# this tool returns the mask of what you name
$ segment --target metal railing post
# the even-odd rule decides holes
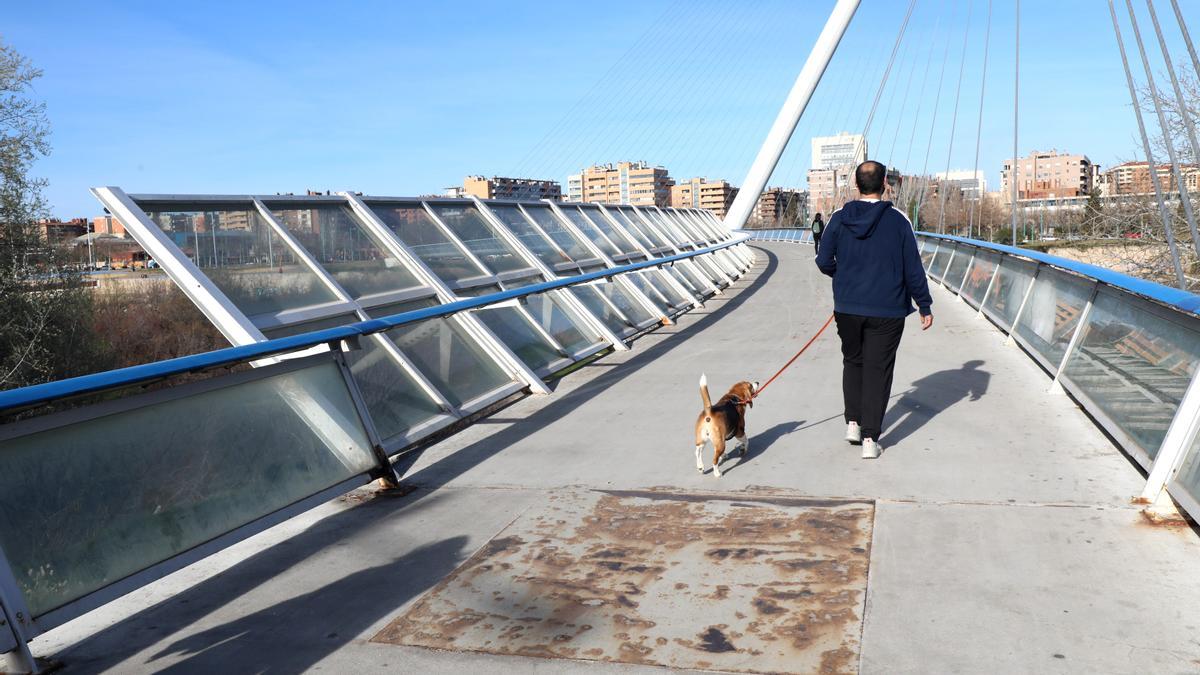
[[[329,344],[329,349],[348,390],[351,399],[371,445],[372,453],[379,464],[376,477],[381,479],[391,487],[395,487],[401,478],[392,465],[383,446],[382,441],[358,383],[354,377],[344,352],[344,348],[362,349],[355,339],[354,341],[340,341]]]
[[[1141,495],[1142,499],[1151,503],[1155,502],[1182,464],[1200,428],[1200,368],[1193,375],[1168,428],[1149,472],[1146,484]]]
[[[11,633],[14,649],[8,654],[0,653],[0,666],[5,666],[4,660],[9,661],[8,667],[16,672],[35,673],[40,672],[28,645],[29,641],[40,632],[33,623],[33,617],[25,601],[2,546],[0,546],[0,631]]]

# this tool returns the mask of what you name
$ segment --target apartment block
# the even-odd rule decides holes
[[[805,225],[810,221],[808,208],[809,192],[779,187],[769,187],[760,196],[755,208],[754,215],[756,223],[765,227]]]
[[[524,178],[498,177],[487,178],[481,175],[473,175],[465,178],[461,189],[448,188],[446,195],[463,196],[473,195],[481,199],[539,200],[546,199],[561,201],[562,197],[561,185],[558,181]]]
[[[1125,162],[1103,172],[1099,180],[1103,196],[1128,195],[1144,195],[1153,194],[1153,184],[1150,178],[1149,164],[1145,162]],[[1181,173],[1188,192],[1194,194],[1200,187],[1200,165],[1186,164],[1181,166]],[[1166,192],[1178,192],[1170,164],[1158,164],[1156,169],[1162,189]]]
[[[846,201],[858,195],[853,182],[853,172],[854,168],[851,164],[839,167],[823,169],[817,168],[808,170],[808,199],[810,212],[814,214],[821,213],[827,219],[829,215]]]
[[[687,208],[697,208],[709,210],[719,218],[724,218],[737,195],[738,189],[724,180],[710,181],[704,178],[693,178],[688,181],[674,185],[670,189],[670,203],[672,207]]]
[[[867,144],[862,134],[851,134],[847,132],[841,132],[833,136],[811,138],[812,162],[810,166],[814,169],[830,169],[848,166],[855,167],[867,159]]]
[[[1016,161],[1018,200],[1087,196],[1093,188],[1094,173],[1092,162],[1084,155],[1061,154],[1054,150],[1048,152],[1035,151],[1029,155]],[[1001,174],[1001,193],[1008,195],[1007,200],[1011,202],[1012,187],[1011,176],[1015,160],[1009,159],[1004,162]]]
[[[671,202],[671,188],[674,184],[667,170],[660,166],[652,166],[644,162],[621,162],[614,164],[594,165],[568,177],[568,202],[593,202],[607,204],[629,204],[643,206],[669,206]]]

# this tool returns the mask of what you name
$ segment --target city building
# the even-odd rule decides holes
[[[862,134],[851,134],[847,132],[842,132],[836,135],[824,137],[813,137],[811,141],[812,159],[811,168],[816,169],[829,169],[846,166],[854,167],[867,159],[867,144]]]
[[[1026,157],[1019,159],[1017,165],[1017,200],[1038,200],[1089,195],[1093,185],[1094,173],[1092,162],[1084,155],[1061,154],[1054,150],[1048,152],[1035,151]],[[1010,159],[1004,162],[1001,174],[1001,191],[1011,203],[1012,186],[1011,175],[1014,160]]]
[[[593,202],[607,204],[620,204],[669,206],[671,199],[671,187],[674,183],[666,168],[659,166],[651,166],[644,162],[620,162],[616,164],[594,165],[568,177],[568,202]]]
[[[109,234],[120,237],[127,237],[126,231],[120,221],[111,215],[104,215],[91,218],[91,231],[96,233],[105,234]]]
[[[1153,194],[1154,191],[1147,162],[1126,162],[1113,167],[1101,173],[1102,194],[1106,196]],[[1191,194],[1200,189],[1200,165],[1186,164],[1181,166],[1181,172],[1187,189]],[[1156,169],[1162,189],[1166,192],[1178,192],[1170,164],[1159,164]]]
[[[719,218],[724,218],[737,195],[738,189],[724,180],[709,181],[703,178],[693,178],[688,181],[674,185],[670,189],[670,206],[681,208],[699,208],[709,210]]]
[[[552,180],[502,177],[495,176],[488,178],[481,175],[474,175],[465,177],[462,188],[447,188],[446,195],[460,197],[473,195],[481,199],[542,200],[562,201],[562,191],[560,183]]]
[[[788,226],[799,226],[806,225],[810,221],[808,208],[809,192],[779,187],[770,187],[761,194],[754,211],[754,224],[765,227]]]
[[[848,199],[848,194],[852,191],[857,193],[853,186],[853,166],[847,165],[842,167],[830,168],[816,168],[808,170],[808,205],[812,214],[821,213],[826,217]]]
[[[946,172],[939,172],[933,175],[938,183],[957,187],[962,191],[964,198],[976,199],[987,192],[987,182],[982,171],[978,172],[971,170],[955,170]]]
[[[60,245],[87,234],[89,226],[86,218],[75,218],[69,221],[63,221],[56,219],[44,219],[36,222],[45,242],[52,245]]]

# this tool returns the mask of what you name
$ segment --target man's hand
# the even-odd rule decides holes
[[[931,313],[927,315],[921,315],[921,322],[922,330],[928,330],[933,324],[933,317]]]

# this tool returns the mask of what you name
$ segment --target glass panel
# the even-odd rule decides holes
[[[991,311],[1005,328],[1011,328],[1013,322],[1024,298],[1027,290],[1036,272],[1036,264],[1005,256],[1001,259],[999,271],[984,306],[985,310]]]
[[[936,243],[929,241],[927,245],[921,252],[921,256],[923,264],[928,273],[929,272],[938,247]]]
[[[683,287],[692,293],[697,295],[701,294],[700,288],[704,288],[701,286],[697,286],[695,281],[683,272],[684,267],[682,265],[676,266],[672,265],[664,268],[666,273],[673,276]]]
[[[564,207],[562,210],[569,220],[591,241],[601,250],[609,256],[621,255],[621,251],[611,242],[594,226],[587,220],[579,210],[579,207]]]
[[[674,227],[667,224],[656,210],[652,209],[644,209],[640,212],[649,219],[663,235],[667,237],[678,248],[690,248]]]
[[[649,270],[643,273],[646,279],[660,294],[666,298],[669,304],[672,309],[679,309],[690,305],[690,298],[684,296],[671,284],[664,278],[664,273],[658,270]]]
[[[1156,456],[1165,434],[1200,359],[1200,323],[1180,314],[1179,321],[1169,320],[1151,309],[1146,302],[1128,295],[1102,292],[1097,297],[1081,338],[1063,373],[1087,394],[1108,416],[1137,441],[1152,459]]]
[[[713,283],[719,285],[725,281],[724,276],[712,260],[708,254],[692,258],[708,276]]]
[[[1035,351],[1046,357],[1052,367],[1057,367],[1070,340],[1093,287],[1094,283],[1044,267],[1035,282],[1034,287],[1017,326],[1017,333],[1029,341]]]
[[[518,207],[510,205],[493,204],[488,206],[492,211],[527,248],[541,259],[546,265],[551,267],[560,263],[568,263],[572,260],[556,247],[532,226]]]
[[[506,306],[478,310],[474,314],[533,371],[540,371],[563,359],[564,355],[560,353],[538,333],[531,323],[516,307]]]
[[[688,259],[692,264],[681,263],[677,263],[677,270],[681,272],[688,277],[694,287],[703,293],[709,291],[715,284],[707,277],[705,272],[694,263],[694,259]]]
[[[627,290],[614,281],[610,283],[602,283],[592,286],[598,289],[623,313],[637,325],[641,325],[647,322],[660,320],[660,315],[653,314],[640,303],[633,298]]]
[[[657,291],[640,272],[635,271],[621,276],[626,279],[653,303],[657,306],[661,307],[669,304],[665,298],[661,297]]]
[[[355,298],[383,292],[403,290],[423,285],[401,263],[372,237],[345,206],[322,205],[308,208],[271,208],[274,216],[341,286]]]
[[[464,251],[449,239],[420,205],[408,205],[389,203],[371,203],[370,208],[391,231],[441,279],[454,283],[474,277],[487,274],[466,256]]]
[[[326,361],[303,369],[168,400],[5,441],[0,448],[0,539],[32,614],[38,616],[372,468],[375,464],[370,445],[336,364]],[[161,396],[158,392],[144,395],[142,401]]]
[[[474,205],[458,204],[437,204],[431,206],[444,223],[467,247],[471,252],[495,273],[499,273],[527,269],[531,266],[506,242],[498,237],[493,227],[482,215]]]
[[[603,233],[624,253],[632,253],[639,252],[638,248],[630,238],[613,226],[611,222],[599,208],[594,206],[579,207]]]
[[[441,408],[380,342],[383,336],[363,337],[360,342],[362,349],[346,352],[346,359],[381,439],[386,442],[405,433],[412,428],[444,412]],[[263,331],[269,340],[338,326],[359,321],[355,315],[340,316]]]
[[[969,247],[961,246],[951,262],[944,281],[946,285],[954,290],[958,291],[975,250]]]
[[[479,344],[451,320],[431,319],[389,330],[385,333],[434,387],[456,407],[461,407],[464,403],[513,381],[495,362]],[[432,301],[404,302],[371,310],[371,317],[380,317],[435,305]]]
[[[526,308],[532,317],[566,349],[574,354],[588,348],[600,340],[598,336],[589,337],[583,333],[585,324],[581,318],[576,320],[574,311],[569,313],[562,301],[555,297],[543,293],[526,297]],[[592,331],[587,329],[589,335]]]
[[[933,262],[933,266],[929,273],[934,277],[940,280],[943,276],[951,260],[956,254],[956,247],[949,244],[944,244],[939,246],[939,250]]]
[[[591,313],[613,332],[620,336],[629,333],[633,327],[622,315],[612,309],[610,305],[603,300],[600,290],[591,284],[582,286],[574,286],[567,288]]]
[[[213,282],[247,316],[273,313],[336,301],[336,297],[307,266],[297,260],[291,250],[260,216],[252,205],[201,209],[147,210],[147,215]]]
[[[636,238],[641,245],[646,248],[652,250],[666,245],[652,240],[648,234],[642,230],[643,226],[641,222],[636,220],[636,216],[627,213],[622,209],[610,208],[609,212],[619,219],[626,231]]]
[[[583,242],[565,228],[550,207],[538,205],[523,205],[525,209],[543,231],[549,236],[576,262],[594,259],[595,257]]]
[[[975,256],[974,262],[962,287],[961,294],[970,301],[973,305],[978,306],[982,300],[993,275],[999,258],[998,254],[982,251],[978,251]]]

